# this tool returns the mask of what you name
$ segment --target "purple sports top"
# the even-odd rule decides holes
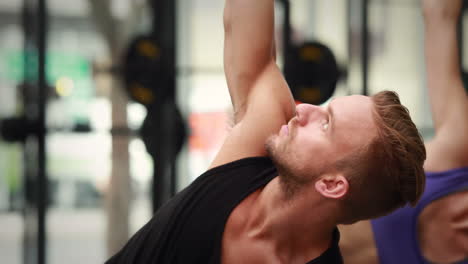
[[[439,172],[426,172],[426,183],[425,190],[421,199],[415,208],[406,206],[395,211],[391,214],[371,221],[373,231],[378,253],[380,264],[410,263],[413,264],[429,264],[429,262],[423,258],[419,246],[417,234],[417,224],[418,216],[425,207],[432,202],[440,198],[459,191],[468,190],[468,167]]]

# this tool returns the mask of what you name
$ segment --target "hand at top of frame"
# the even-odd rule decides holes
[[[457,20],[460,14],[460,11],[462,6],[463,0],[421,0],[422,8],[425,19],[432,18],[442,19],[447,20]]]

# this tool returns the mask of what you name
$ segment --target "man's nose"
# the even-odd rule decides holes
[[[313,121],[321,118],[326,115],[326,111],[323,107],[310,104],[300,104],[296,106],[296,114],[299,121],[301,125],[306,125],[309,121]]]

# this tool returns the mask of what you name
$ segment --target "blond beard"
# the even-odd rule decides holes
[[[283,192],[286,200],[290,200],[296,196],[298,192],[306,186],[311,182],[312,177],[301,177],[299,173],[300,169],[296,168],[291,161],[294,157],[290,154],[292,153],[287,149],[287,144],[279,144],[282,142],[277,142],[278,136],[276,135],[272,135],[266,141],[265,145],[268,155],[273,162],[278,172],[278,176],[280,180],[280,185]]]

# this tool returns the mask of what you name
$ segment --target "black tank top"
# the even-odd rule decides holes
[[[186,188],[180,192],[158,210],[150,221],[137,232],[118,253],[106,262],[107,264],[122,263],[128,264],[132,263],[185,264],[193,263],[208,264],[219,264],[221,257],[221,246],[224,227],[231,212],[245,197],[262,187],[278,175],[270,159],[263,157],[253,157],[239,160],[208,170]],[[334,233],[331,247],[319,257],[307,263],[316,264],[326,263],[331,264],[342,263],[341,255],[338,247],[339,235],[337,228]]]

